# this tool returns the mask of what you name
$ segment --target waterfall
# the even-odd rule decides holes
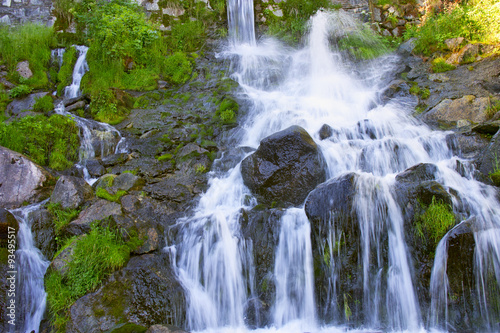
[[[73,79],[71,85],[65,88],[64,93],[65,98],[69,99],[77,97],[81,95],[80,86],[81,80],[86,72],[88,71],[88,67],[86,59],[86,55],[88,50],[87,46],[76,45],[75,47],[79,54],[73,70],[73,76],[72,74]]]
[[[16,261],[17,281],[18,289],[16,295],[16,303],[18,306],[18,319],[17,324],[21,327],[20,332],[39,332],[39,326],[44,314],[46,303],[46,294],[44,288],[44,274],[50,262],[46,260],[38,248],[35,247],[31,229],[32,225],[32,220],[30,214],[40,208],[43,202],[10,211],[16,218],[19,224],[19,229],[17,234],[17,238],[19,246],[16,252]]]
[[[438,168],[435,176],[445,189],[453,189],[453,209],[466,219],[475,217],[478,228],[474,230],[477,294],[481,296],[480,309],[485,325],[490,328],[499,317],[488,301],[490,297],[498,297],[498,282],[500,278],[500,236],[500,209],[494,188],[475,181],[471,172],[465,175],[457,171],[457,161],[466,166],[471,164],[453,155],[446,142],[446,132],[432,130],[412,117],[414,105],[410,98],[398,97],[385,104],[377,98],[388,84],[387,78],[397,65],[398,59],[394,54],[354,65],[331,41],[346,31],[360,29],[360,24],[342,11],[317,13],[310,21],[308,39],[304,48],[295,50],[269,38],[254,42],[253,22],[249,24],[252,2],[240,0],[228,2],[229,29],[232,43],[220,55],[232,60],[233,78],[238,81],[250,106],[245,118],[241,119],[241,130],[232,137],[241,146],[257,148],[261,139],[293,125],[300,125],[310,133],[325,157],[328,177],[333,180],[347,173],[356,173],[352,220],[360,234],[357,262],[362,293],[357,300],[339,288],[339,280],[344,273],[340,254],[344,235],[336,230],[336,217],[332,214],[324,242],[328,247],[323,253],[328,266],[327,310],[319,308],[314,293],[314,277],[310,225],[302,207],[286,209],[279,223],[280,231],[273,272],[276,289],[269,327],[256,330],[267,332],[342,331],[349,322],[351,307],[360,302],[360,326],[377,330],[419,332],[446,327],[447,317],[436,313],[445,313],[447,306],[446,248],[447,236],[438,244],[430,291],[432,300],[432,310],[422,308],[417,296],[415,275],[404,223],[404,212],[395,195],[396,175],[418,163],[432,163]],[[202,196],[192,215],[178,220],[176,243],[168,246],[176,252],[175,270],[188,295],[187,326],[190,330],[213,332],[247,331],[245,312],[255,284],[253,275],[244,273],[254,269],[249,246],[243,238],[239,223],[243,210],[251,210],[257,203],[243,183],[239,165],[224,174],[212,173],[208,190]],[[332,137],[320,141],[319,129],[326,124],[332,128]],[[346,313],[342,318],[326,315],[327,311],[343,309]],[[337,300],[343,296],[343,305]]]

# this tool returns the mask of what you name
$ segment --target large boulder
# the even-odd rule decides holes
[[[58,180],[56,184],[53,192],[50,199],[50,202],[55,203],[59,203],[63,209],[69,208],[74,209],[80,207],[84,203],[89,200],[93,197],[93,191],[91,186],[86,183],[83,179],[75,177],[69,176],[61,176]]]
[[[0,208],[0,248],[8,248],[8,235],[11,233],[17,234],[18,228],[19,230],[19,225],[16,219],[13,214],[6,210],[7,209]]]
[[[52,178],[49,173],[23,155],[0,146],[0,208],[5,208],[10,209],[19,207],[26,203],[32,203],[41,201],[50,195],[43,189],[44,183]]]
[[[492,173],[500,169],[500,131],[498,131],[493,137],[489,144],[480,156],[476,161],[478,168],[480,172],[487,176]]]
[[[452,127],[456,126],[460,120],[464,120],[476,123],[487,121],[487,109],[490,103],[488,97],[476,97],[472,95],[467,95],[454,100],[448,99],[443,100],[423,116],[424,121],[438,124],[443,126]]]
[[[84,209],[75,220],[66,225],[62,230],[63,235],[68,236],[80,235],[86,233],[87,233],[91,230],[91,226],[94,221],[100,221],[112,216],[117,215],[119,216],[122,215],[122,209],[120,204],[102,199],[98,199]]]
[[[27,111],[32,111],[33,107],[35,104],[37,99],[41,98],[48,94],[48,92],[41,92],[39,93],[34,93],[20,99],[16,99],[7,106],[6,111],[8,115],[17,116],[21,116]]]
[[[317,145],[306,131],[298,126],[293,126],[263,139],[257,151],[243,160],[241,164],[242,177],[245,184],[257,197],[259,202],[269,204],[276,202],[286,205],[300,206],[311,190],[326,180],[326,175],[324,158]]]
[[[181,285],[177,280],[168,254],[163,253],[159,255],[147,254],[132,258],[126,267],[110,276],[96,292],[88,294],[76,301],[70,309],[70,320],[66,328],[67,333],[87,333],[111,331],[120,327],[125,323],[129,325],[133,324],[147,328],[155,324],[163,324],[180,326],[185,318],[185,294]]]

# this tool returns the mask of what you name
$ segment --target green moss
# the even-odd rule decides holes
[[[62,170],[71,166],[78,158],[78,154],[80,142],[78,134],[79,130],[75,122],[67,117],[56,114],[48,118],[44,115],[30,116],[21,119],[8,124],[0,123],[0,145],[27,155],[35,162],[40,165],[49,167],[58,170]]]
[[[173,155],[169,153],[165,154],[164,154],[158,157],[157,158],[158,161],[164,161],[171,160],[173,157]]]
[[[446,63],[445,59],[439,57],[439,58],[434,59],[432,62],[432,66],[431,68],[434,73],[439,73],[448,71],[453,70],[457,67],[456,66]]]
[[[114,194],[109,193],[105,188],[99,187],[101,188],[97,188],[96,192],[96,196],[100,198],[102,198],[109,201],[116,202],[118,203],[121,197],[127,193],[127,191],[121,190],[118,191]]]
[[[425,243],[428,238],[436,245],[441,239],[456,223],[455,216],[450,206],[442,202],[436,201],[434,196],[430,205],[426,207],[424,213],[416,217],[415,232]]]
[[[230,98],[226,98],[222,100],[222,101],[219,105],[219,107],[215,115],[219,117],[220,120],[224,123],[231,123],[235,121],[235,118],[237,113],[239,109],[239,105],[232,99]]]
[[[338,43],[340,49],[348,51],[351,55],[357,59],[371,59],[387,53],[391,50],[388,45],[388,41],[379,35],[373,32],[367,25],[363,25],[360,29],[353,30],[345,35]]]

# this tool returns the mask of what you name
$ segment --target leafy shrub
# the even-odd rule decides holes
[[[368,26],[363,26],[358,29],[354,29],[341,39],[338,44],[340,49],[348,51],[351,55],[357,59],[371,59],[389,52],[390,50],[385,39],[371,30]]]
[[[298,42],[305,32],[308,19],[313,15],[321,8],[328,9],[333,7],[331,1],[325,0],[288,0],[279,3],[279,7],[283,13],[283,17],[277,17],[268,10],[263,11],[269,25],[268,33],[281,38],[288,42],[294,43]]]
[[[39,98],[35,98],[35,103],[33,106],[33,110],[36,112],[40,112],[47,113],[52,110],[54,109],[53,99],[52,99],[51,95],[48,94],[44,96]]]
[[[201,47],[205,39],[206,32],[205,27],[202,22],[198,21],[189,21],[184,23],[179,22],[173,24],[170,37],[169,44],[170,48],[176,51],[191,52],[196,50]]]
[[[165,59],[165,67],[164,74],[166,79],[170,82],[174,84],[182,84],[186,82],[190,78],[192,71],[192,65],[186,54],[183,52],[177,52]]]
[[[448,71],[453,70],[457,67],[456,66],[446,63],[445,59],[444,59],[440,57],[435,59],[432,62],[432,71],[435,73],[439,73]]]
[[[28,86],[23,84],[13,88],[9,93],[9,97],[13,99],[16,98],[21,98],[31,93],[32,89]]]
[[[415,46],[415,52],[420,54],[429,55],[436,51],[445,49],[444,41],[451,38],[462,37],[472,41],[491,43],[498,43],[500,40],[500,5],[497,0],[472,0],[461,5],[451,4],[439,12],[435,10],[429,10],[424,22],[420,27],[409,27],[404,34],[405,40],[414,37],[418,37]]]
[[[23,25],[14,27],[0,26],[0,57],[7,65],[10,77],[17,82],[26,84],[33,88],[44,88],[48,86],[48,80],[47,73],[51,55],[51,48],[56,47],[56,41],[53,29],[40,24],[27,23]],[[17,63],[24,60],[28,60],[33,73],[32,77],[22,82],[19,82],[20,78],[16,72],[16,67]]]
[[[21,119],[8,124],[4,123],[0,123],[0,145],[29,156],[35,163],[58,170],[62,170],[68,168],[77,160],[80,141],[79,140],[79,129],[73,120],[61,115],[56,114],[48,118],[44,115],[30,116]]]

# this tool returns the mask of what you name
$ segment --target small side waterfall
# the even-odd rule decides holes
[[[22,332],[39,332],[39,326],[44,314],[46,303],[46,294],[44,288],[44,275],[46,270],[50,263],[35,246],[31,229],[32,223],[31,213],[40,208],[43,202],[10,211],[16,218],[19,224],[19,230],[17,236],[19,246],[16,252],[16,263],[18,291],[16,295],[16,304],[18,304],[18,318],[16,329]]]
[[[228,11],[229,32],[233,43],[237,44],[242,43],[246,43],[251,45],[255,45],[254,13],[253,1],[243,0],[229,0],[227,3],[228,8],[227,13]]]
[[[76,45],[75,47],[79,55],[75,64],[72,77],[73,77],[72,84],[66,87],[64,91],[64,96],[68,99],[77,97],[81,95],[80,86],[81,81],[84,75],[88,70],[88,65],[86,59],[86,55],[88,50],[88,46],[82,46]]]

